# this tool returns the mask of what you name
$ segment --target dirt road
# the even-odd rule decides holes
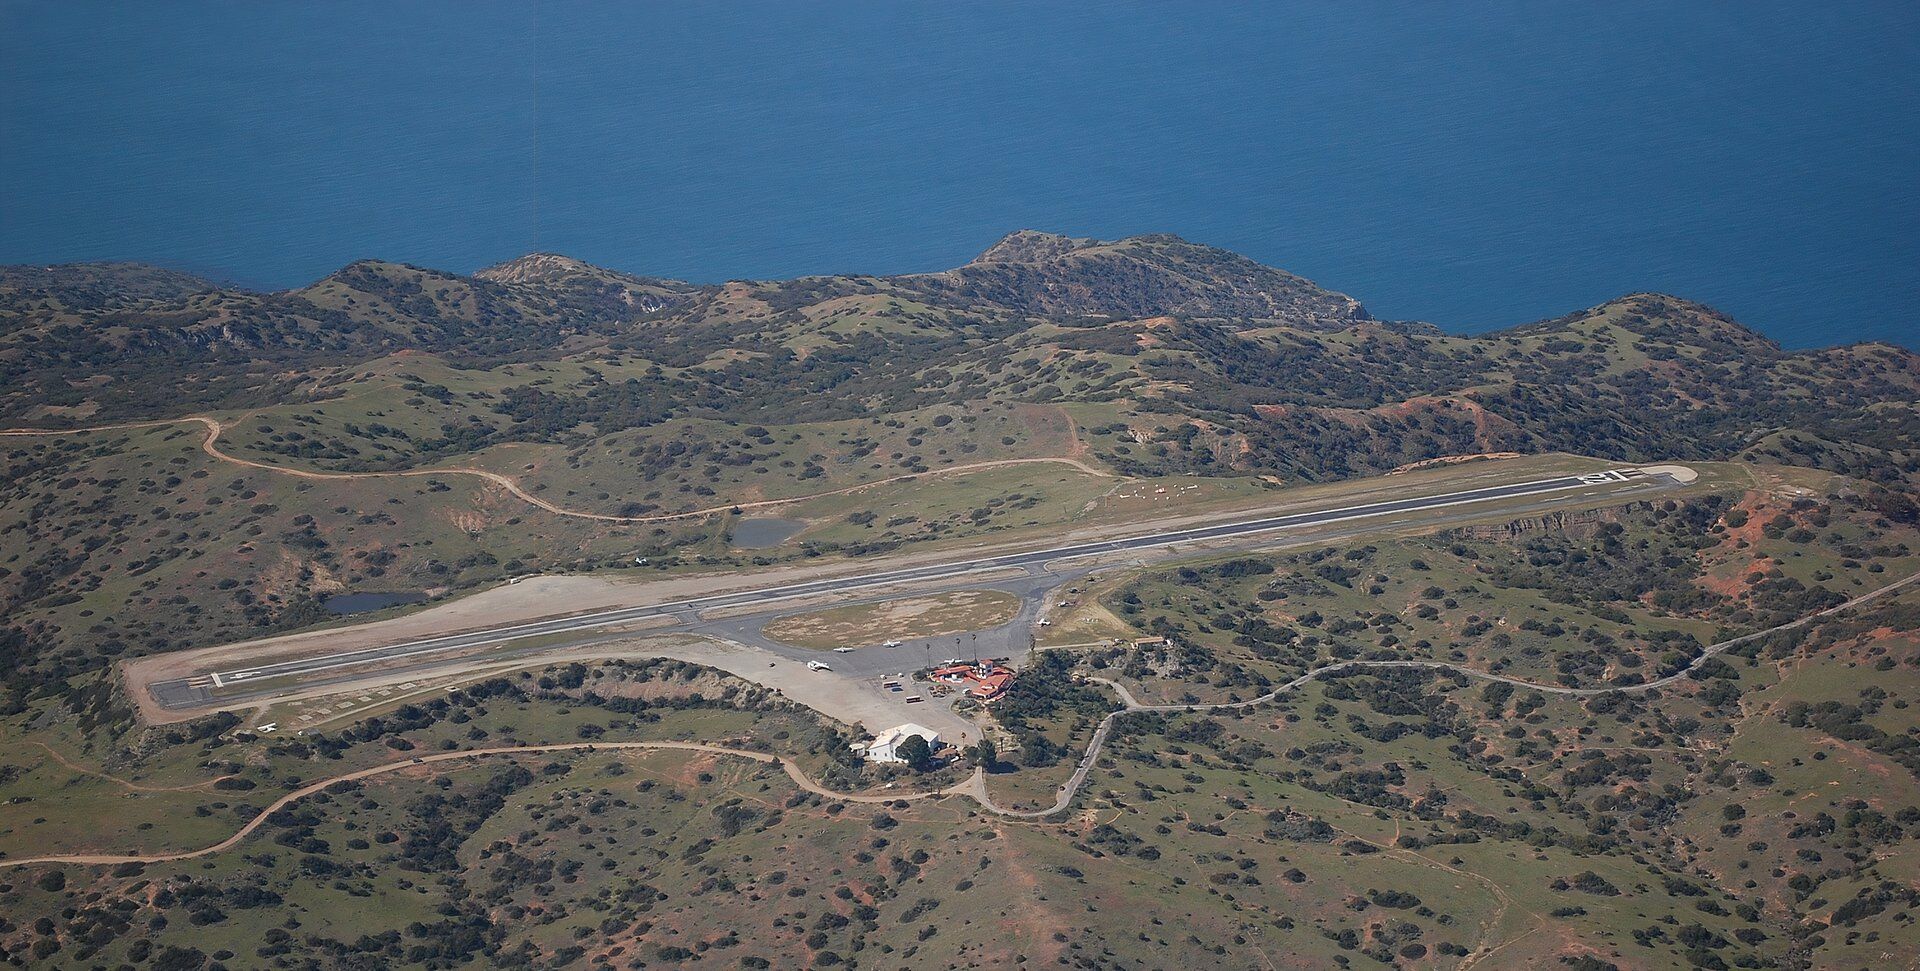
[[[1043,818],[1065,811],[1086,781],[1118,718],[1131,713],[1152,712],[1175,714],[1246,710],[1265,704],[1330,674],[1370,669],[1415,668],[1450,671],[1475,679],[1503,683],[1544,693],[1562,696],[1587,697],[1613,693],[1642,693],[1681,681],[1701,665],[1736,646],[1807,625],[1883,597],[1920,582],[1919,573],[1880,587],[1846,602],[1786,623],[1710,645],[1679,672],[1637,685],[1594,688],[1577,688],[1533,682],[1440,661],[1343,661],[1313,669],[1259,697],[1241,702],[1147,705],[1139,703],[1124,686],[1103,678],[1090,678],[1115,690],[1124,707],[1111,713],[1101,721],[1068,782],[1060,788],[1055,804],[1043,810],[1015,811],[995,805],[983,787],[977,797],[988,810],[1014,818]]]
[[[0,430],[0,436],[11,437],[75,435],[85,433],[157,427],[176,424],[200,424],[206,432],[200,449],[217,461],[305,479],[328,480],[457,475],[475,476],[503,489],[523,501],[555,515],[628,525],[658,523],[705,517],[733,511],[779,507],[931,476],[954,475],[1027,464],[1064,464],[1090,475],[1115,478],[1115,474],[1072,456],[1011,458],[949,466],[924,472],[898,475],[802,496],[728,504],[681,512],[637,517],[603,514],[565,508],[534,495],[512,478],[489,470],[460,466],[373,472],[330,472],[302,469],[243,458],[221,450],[218,443],[224,428],[218,420],[208,416],[189,416],[181,418],[53,430],[21,428]]]
[[[1415,661],[1341,662],[1310,671],[1258,698],[1242,702],[1183,705],[1142,705],[1122,685],[1103,679],[1093,679],[1114,688],[1125,706],[1104,718],[1067,784],[1062,787],[1054,805],[1042,810],[1010,810],[995,804],[979,769],[965,781],[931,793],[848,794],[832,791],[811,780],[791,761],[766,753],[695,742],[600,742],[489,748],[431,755],[359,770],[310,784],[283,796],[225,840],[197,850],[156,854],[80,854],[0,860],[0,869],[37,864],[115,865],[125,863],[154,863],[196,858],[232,848],[258,829],[273,812],[340,782],[357,781],[420,766],[475,758],[561,752],[642,749],[670,749],[725,754],[781,766],[797,786],[808,792],[845,802],[878,803],[956,795],[972,798],[989,811],[1013,819],[1044,819],[1066,810],[1085,783],[1092,766],[1119,716],[1142,711],[1181,713],[1242,710],[1264,704],[1331,673],[1368,668],[1416,667],[1454,671],[1467,676],[1564,696],[1588,696],[1612,692],[1637,693],[1674,683],[1708,660],[1736,646],[1777,633],[1795,629],[1883,597],[1920,582],[1918,573],[1835,606],[1790,622],[1712,645],[1679,673],[1642,685],[1604,688],[1574,688],[1530,682],[1443,662]]]
[[[217,843],[199,849],[172,853],[144,854],[94,854],[60,855],[0,860],[0,869],[44,864],[116,865],[129,863],[152,864],[199,858],[227,850],[245,840],[277,811],[335,785],[447,762],[498,756],[520,756],[562,752],[638,750],[681,750],[733,756],[780,766],[797,786],[808,792],[842,802],[885,803],[900,800],[918,800],[958,793],[968,787],[968,782],[935,792],[907,792],[879,795],[838,793],[818,785],[791,761],[766,753],[694,742],[603,742],[501,747],[428,755],[342,774],[301,787],[281,797],[252,818],[233,835]]]

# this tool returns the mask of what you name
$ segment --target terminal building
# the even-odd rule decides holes
[[[989,659],[970,664],[956,664],[936,669],[932,673],[932,680],[956,686],[966,686],[966,696],[982,702],[990,702],[1004,695],[1014,679],[1015,672]]]

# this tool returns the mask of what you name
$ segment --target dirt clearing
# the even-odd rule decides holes
[[[778,618],[767,624],[763,631],[768,637],[796,646],[819,649],[874,646],[888,639],[905,641],[984,630],[1012,621],[1019,609],[1019,599],[1012,594],[995,590],[974,590],[849,606]]]

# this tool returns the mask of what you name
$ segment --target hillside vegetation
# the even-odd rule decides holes
[[[1574,698],[1431,670],[1352,670],[1242,712],[1127,715],[1070,812],[1044,822],[1007,820],[960,796],[909,799],[911,773],[851,762],[842,732],[759,687],[676,661],[558,665],[383,706],[370,717],[302,737],[247,735],[234,717],[144,731],[99,674],[0,719],[0,858],[52,852],[148,852],[210,846],[256,817],[278,795],[355,769],[400,763],[403,770],[332,785],[274,812],[242,843],[190,859],[105,864],[37,863],[0,874],[0,953],[29,961],[161,967],[1003,967],[1552,967],[1895,967],[1913,953],[1920,765],[1910,707],[1920,696],[1920,602],[1912,594],[1741,646],[1666,688]],[[1224,697],[1332,658],[1445,658],[1550,684],[1631,686],[1725,630],[1751,630],[1912,572],[1915,535],[1842,499],[1769,503],[1755,493],[1305,553],[1239,558],[1122,580],[1142,629],[1170,638],[1150,651],[1045,652],[995,714],[1019,741],[986,779],[997,800],[1045,791],[1087,742],[1081,727],[1113,706],[1078,670],[1133,685]],[[804,790],[770,764],[709,752],[581,749],[408,766],[408,759],[508,746],[702,740],[780,756],[863,802]],[[1072,747],[1034,757],[1053,735]]]
[[[0,959],[17,965],[136,968],[827,967],[1857,968],[1913,966],[1920,881],[1920,586],[1893,587],[1920,572],[1920,356],[1879,343],[1791,353],[1704,306],[1653,293],[1474,338],[1372,317],[1356,301],[1285,272],[1166,235],[1107,242],[1021,232],[946,273],[688,285],[537,254],[464,276],[369,260],[298,290],[262,295],[130,264],[0,268],[0,469]],[[843,727],[756,684],[678,660],[572,663],[306,700],[331,720],[267,734],[272,710],[149,727],[109,666],[117,659],[316,625],[335,591],[457,592],[530,572],[617,569],[666,576],[1061,533],[1255,506],[1272,491],[1491,453],[1554,453],[1369,482],[1375,496],[1448,481],[1562,474],[1597,457],[1694,463],[1701,477],[1683,491],[1418,535],[1409,523],[1278,549],[1112,569],[1048,599],[1046,642],[982,724],[986,745],[935,766],[866,766]],[[805,612],[771,633],[823,645],[1001,623],[1012,598],[978,592]],[[776,548],[735,548],[742,518],[792,517],[802,532]],[[1085,784],[1051,811],[1062,783],[1085,764]],[[1214,707],[1116,713],[1140,702]]]
[[[952,272],[892,277],[834,276],[702,286],[625,275],[542,253],[466,276],[366,260],[299,290],[264,295],[219,288],[178,274],[122,264],[0,270],[0,418],[17,425],[131,419],[348,398],[381,360],[433,358],[490,376],[499,387],[461,391],[423,432],[429,455],[465,453],[503,442],[572,442],[689,419],[758,422],[868,417],[983,400],[1124,405],[1106,428],[1089,432],[1106,457],[1124,466],[1181,466],[1320,479],[1382,471],[1410,461],[1475,451],[1552,449],[1627,458],[1728,456],[1757,445],[1798,463],[1835,465],[1891,483],[1913,473],[1919,367],[1912,351],[1872,344],[1793,354],[1701,305],[1658,294],[1635,294],[1577,314],[1472,338],[1448,336],[1428,326],[1374,321],[1354,299],[1223,251],[1160,235],[1106,243],[1022,231]],[[337,435],[337,463],[370,458],[391,435],[363,425]],[[562,374],[501,379],[503,366],[569,361]],[[1806,434],[1785,446],[1767,437],[1789,427]]]
[[[1626,461],[1724,459],[1821,467],[1862,481],[1870,506],[1912,520],[1920,359],[1906,349],[1874,344],[1792,353],[1697,303],[1641,293],[1569,316],[1475,337],[1449,336],[1427,325],[1376,321],[1352,298],[1224,251],[1161,235],[1106,242],[1021,231],[954,271],[893,277],[840,276],[698,285],[619,273],[540,253],[465,276],[380,261],[360,261],[300,290],[255,294],[136,264],[0,268],[0,423],[53,430],[205,414],[221,422],[220,455],[202,454],[191,427],[0,439],[0,652],[11,672],[87,670],[108,658],[310,624],[316,596],[371,584],[450,590],[528,569],[582,569],[624,557],[723,547],[724,524],[698,518],[632,525],[560,518],[469,477],[294,481],[234,461],[327,473],[474,469],[510,479],[547,504],[592,515],[647,519],[818,494],[917,474],[1045,458],[1070,464],[1030,468],[1036,485],[1064,473],[1328,481],[1473,453],[1564,451]],[[999,527],[1046,497],[1019,482],[995,496],[955,493],[951,520],[856,522],[858,537],[835,547],[853,554]]]

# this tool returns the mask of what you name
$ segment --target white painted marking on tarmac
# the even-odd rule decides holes
[[[585,615],[562,627],[545,626],[548,622],[531,622],[492,630],[452,634],[336,655],[225,674],[211,673],[216,686],[249,678],[278,676],[272,668],[287,667],[285,674],[309,674],[381,660],[393,660],[436,651],[435,645],[455,640],[469,641],[460,648],[496,645],[527,636],[562,634],[657,617],[691,609],[704,602],[745,596],[751,598],[745,605],[760,605],[794,598],[925,579],[952,579],[1008,566],[995,561],[1013,556],[1042,562],[1049,558],[1071,560],[1124,549],[1130,552],[1171,547],[1199,539],[1229,539],[1288,529],[1313,527],[1413,510],[1383,510],[1376,508],[1403,500],[1382,500],[1338,509],[1300,512],[1242,522],[1195,527],[1163,533],[1176,538],[1136,544],[1124,540],[1057,547],[1051,549],[1007,554],[985,560],[924,568],[916,576],[914,567],[861,577],[848,577],[829,587],[822,581],[809,581],[756,591],[738,591],[677,603],[627,608]],[[1596,485],[1627,481],[1637,468],[1535,480],[1510,486],[1489,486],[1434,496],[1416,509],[1423,511],[1501,500],[1522,498]],[[1223,528],[1229,530],[1217,536],[1194,538],[1188,534]],[[1500,495],[1472,495],[1498,489]]]

